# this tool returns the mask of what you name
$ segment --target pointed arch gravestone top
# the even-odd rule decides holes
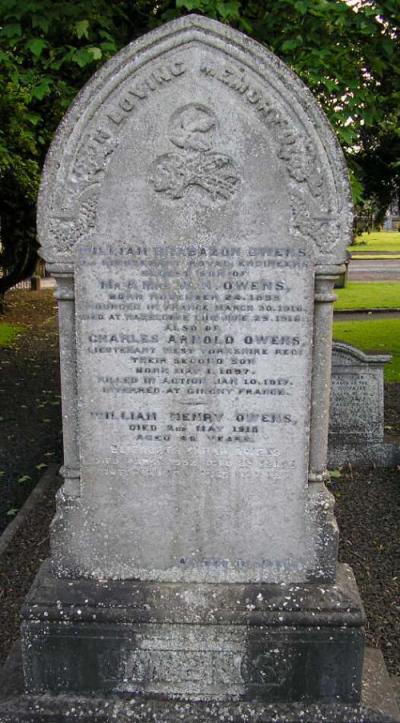
[[[177,720],[243,720],[253,712],[257,720],[294,720],[296,704],[307,702],[308,720],[346,720],[350,709],[355,720],[366,720],[359,704],[363,656],[362,609],[351,569],[337,565],[337,533],[332,498],[325,486],[330,384],[333,283],[342,267],[353,221],[345,160],[328,123],[309,91],[277,58],[244,35],[203,17],[187,16],[145,36],[119,53],[87,83],[61,124],[47,158],[39,200],[38,226],[43,256],[58,285],[64,428],[64,480],[53,525],[51,561],[40,572],[23,611],[22,639],[25,683],[30,699],[40,700],[36,721],[61,720]],[[149,703],[138,706],[137,695],[148,696]]]

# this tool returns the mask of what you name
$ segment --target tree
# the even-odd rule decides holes
[[[202,13],[237,27],[267,46],[287,63],[305,82],[323,106],[335,129],[350,164],[355,200],[373,195],[383,210],[400,186],[399,148],[400,144],[400,8],[397,0],[259,0],[68,0],[0,0],[0,210],[3,250],[0,262],[6,270],[6,277],[0,280],[0,295],[16,278],[29,272],[34,262],[36,248],[34,220],[36,199],[42,163],[53,133],[75,94],[99,66],[127,43],[161,23],[188,12]]]
[[[100,0],[87,0],[64,2],[53,0],[0,0],[0,208],[1,230],[0,269],[4,272],[0,278],[0,297],[17,281],[33,272],[36,262],[35,208],[42,164],[54,131],[78,90],[99,66],[130,40],[145,32],[153,26],[154,3],[142,0],[135,3]]]

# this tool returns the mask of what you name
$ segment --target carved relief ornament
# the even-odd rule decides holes
[[[292,222],[290,231],[293,235],[311,239],[324,262],[342,262],[351,231],[351,198],[344,159],[327,121],[309,92],[297,78],[270,53],[253,41],[237,32],[208,19],[195,16],[187,16],[143,37],[115,56],[88,84],[75,102],[56,134],[45,167],[39,201],[38,226],[43,255],[50,263],[72,263],[75,243],[95,230],[98,197],[110,158],[118,144],[125,121],[153,93],[175,82],[191,70],[182,59],[154,62],[167,49],[175,46],[181,49],[193,41],[214,49],[216,58],[223,44],[225,59],[227,51],[232,53],[233,63],[241,60],[241,67],[246,64],[260,79],[257,89],[243,76],[236,78],[231,70],[228,83],[262,119],[277,141],[277,154],[287,171],[291,193]],[[237,190],[241,178],[234,160],[212,144],[216,120],[211,108],[198,104],[178,108],[170,123],[170,142],[177,149],[156,158],[149,172],[149,180],[156,194],[175,199],[184,198],[191,188],[198,189],[212,202],[227,202]],[[307,130],[293,132],[284,107],[276,107],[267,94],[268,80],[282,88],[282,96],[309,119]],[[119,86],[122,90],[113,111],[107,100]],[[199,75],[204,75],[202,68],[197,68]]]
[[[150,181],[155,191],[172,199],[179,199],[185,196],[190,187],[195,187],[203,189],[213,201],[222,200],[227,200],[232,197],[239,180],[234,161],[226,155],[212,150],[213,136],[217,123],[215,115],[211,109],[200,104],[191,103],[177,110],[171,117],[169,127],[169,137],[172,144],[181,149],[181,153],[168,153],[158,157],[153,163],[150,177]]]

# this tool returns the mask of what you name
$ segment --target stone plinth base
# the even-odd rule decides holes
[[[67,580],[54,577],[46,564],[40,571],[22,610],[22,652],[26,690],[33,695],[70,693],[78,695],[111,696],[141,695],[196,700],[286,702],[306,701],[327,703],[339,700],[348,703],[358,702],[360,697],[364,644],[363,629],[364,615],[353,574],[348,566],[339,566],[336,584],[198,584],[121,581]]]
[[[300,723],[400,723],[400,714],[394,699],[392,687],[380,651],[367,649],[365,659],[361,703],[357,705],[339,703],[319,704],[294,703],[290,705],[279,704],[264,704],[257,702],[242,702],[158,700],[140,696],[123,699],[114,696],[101,698],[70,695],[57,695],[29,696],[23,694],[23,679],[18,647],[11,656],[0,677],[0,723],[116,723],[178,723],[222,723]]]
[[[0,723],[95,723],[147,721],[162,723],[221,721],[270,723],[274,722],[391,723],[399,720],[381,654],[365,658],[363,684],[363,611],[351,569],[341,564],[335,585],[303,584],[174,584],[125,581],[68,580],[55,578],[46,563],[39,572],[22,612],[21,644],[8,661],[0,681]]]

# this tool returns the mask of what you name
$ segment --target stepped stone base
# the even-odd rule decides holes
[[[363,627],[364,615],[353,574],[348,566],[339,566],[336,584],[240,584],[167,583],[120,580],[61,579],[52,575],[49,564],[45,564],[39,573],[22,610],[21,642],[26,690],[31,694],[126,695],[137,694],[207,700],[256,700],[288,703],[296,700],[357,702],[360,696],[364,643]]]
[[[395,701],[390,680],[380,651],[367,649],[365,657],[361,704],[355,705],[338,703],[322,704],[293,703],[289,706],[281,703],[263,704],[259,702],[242,702],[161,700],[142,696],[130,696],[124,699],[113,696],[100,698],[71,695],[55,695],[31,696],[23,694],[23,678],[19,646],[17,646],[7,663],[0,678],[0,723],[116,723],[175,723],[179,721],[189,723],[270,723],[400,723],[400,713]]]
[[[11,656],[1,680],[0,723],[66,723],[74,720],[94,723],[139,721],[174,722],[232,721],[287,722],[295,721],[356,723],[377,721],[391,723],[398,720],[381,656],[364,664],[363,703],[359,704],[362,684],[364,643],[363,630],[364,614],[351,568],[340,564],[335,584],[196,584],[125,581],[66,580],[54,577],[46,562],[38,575],[23,607],[20,652]]]

